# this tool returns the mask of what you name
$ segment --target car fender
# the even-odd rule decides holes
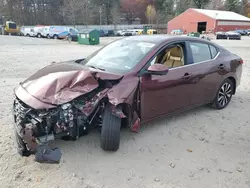
[[[137,77],[134,77],[130,78],[123,78],[120,82],[120,83],[112,87],[107,94],[109,101],[109,102],[115,106],[117,106],[120,104],[124,104],[122,103],[128,104],[132,106],[134,98],[134,94],[135,94],[137,89],[139,85],[139,78]]]

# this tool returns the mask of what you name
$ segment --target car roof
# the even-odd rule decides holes
[[[204,41],[208,43],[210,42],[200,38],[187,36],[175,36],[164,34],[158,34],[156,35],[144,35],[132,36],[124,38],[126,40],[135,40],[139,41],[152,43],[156,44],[160,44],[166,42],[171,42],[175,40],[181,40],[185,41],[187,40],[191,41],[204,42]]]

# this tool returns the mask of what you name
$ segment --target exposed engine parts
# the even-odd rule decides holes
[[[17,124],[18,130],[17,129],[18,134],[22,136],[27,145],[30,150],[36,149],[32,146],[34,141],[38,144],[43,144],[53,140],[57,138],[65,137],[66,136],[74,140],[78,139],[81,135],[85,134],[91,127],[100,127],[102,123],[102,114],[105,107],[105,99],[102,98],[102,95],[105,94],[105,90],[99,91],[101,90],[95,90],[72,101],[68,103],[61,105],[54,109],[44,110],[36,110],[29,107],[17,98],[15,99],[14,104],[14,113],[15,123]],[[30,139],[25,139],[27,137],[33,137]],[[119,114],[122,113],[118,111]]]
[[[100,145],[103,150],[115,151],[119,149],[120,135],[120,131],[121,125],[131,124],[132,120],[130,116],[127,117],[130,113],[124,109],[128,108],[122,103],[127,100],[132,101],[134,97],[128,98],[124,97],[118,98],[121,88],[116,87],[123,77],[114,75],[114,79],[107,80],[102,74],[82,71],[77,71],[72,76],[73,81],[62,82],[61,86],[58,80],[54,80],[49,83],[48,90],[41,93],[39,88],[35,91],[36,95],[32,95],[33,89],[28,92],[24,88],[32,88],[37,86],[35,84],[27,82],[19,87],[15,92],[16,96],[14,100],[13,108],[13,112],[15,124],[18,153],[22,156],[28,156],[34,153],[36,162],[56,163],[60,162],[61,154],[60,148],[50,148],[50,142],[56,139],[61,138],[65,140],[76,140],[81,136],[88,133],[89,130],[97,127],[101,134]],[[130,96],[129,93],[134,92],[129,90],[126,94]],[[53,89],[55,83],[59,86]],[[118,137],[113,137],[114,133]],[[114,138],[114,142],[109,140]],[[28,95],[28,98],[22,97]]]

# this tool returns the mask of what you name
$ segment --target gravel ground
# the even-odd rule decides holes
[[[101,46],[85,46],[63,41],[7,36],[0,36],[0,127],[0,176],[1,188],[13,187],[38,188],[42,187],[61,188],[67,187],[72,188],[84,187],[93,188],[152,188],[156,187],[175,188],[250,188],[250,123],[250,64],[250,38],[244,38],[240,41],[215,41],[244,58],[244,70],[241,85],[238,89],[237,95],[233,97],[231,104],[225,110],[217,111],[207,107],[202,107],[179,115],[175,117],[163,118],[145,125],[138,134],[122,131],[121,147],[116,153],[109,153],[102,151],[99,146],[99,136],[98,132],[93,132],[75,142],[56,141],[56,145],[60,147],[63,153],[62,162],[58,165],[41,164],[34,162],[34,156],[27,158],[21,158],[16,152],[13,131],[11,108],[13,97],[13,89],[21,81],[37,70],[54,61],[61,61],[81,58],[97,50]],[[102,39],[102,44],[109,42],[113,39]]]

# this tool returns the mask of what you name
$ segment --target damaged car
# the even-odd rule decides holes
[[[207,40],[182,36],[153,35],[151,36],[133,36],[114,41],[86,58],[66,62],[54,63],[38,71],[20,84],[14,89],[15,96],[13,107],[13,113],[15,125],[15,132],[19,155],[26,156],[37,153],[39,146],[43,146],[56,139],[76,140],[81,136],[85,135],[92,129],[96,128],[100,130],[100,145],[103,150],[114,151],[119,150],[121,127],[129,128],[133,133],[139,131],[141,123],[149,121],[155,118],[193,108],[202,105],[210,104],[217,109],[223,109],[229,104],[232,97],[236,92],[236,88],[240,83],[243,60],[222,47]]]

